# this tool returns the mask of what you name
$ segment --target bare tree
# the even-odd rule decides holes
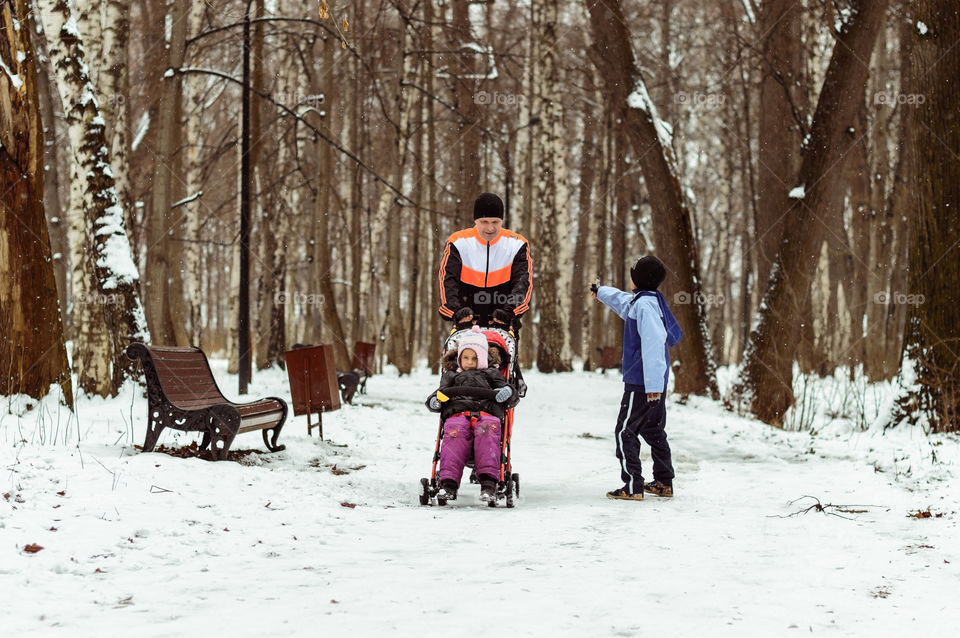
[[[76,170],[71,186],[72,192],[80,192],[78,208],[70,210],[73,226],[81,230],[70,239],[81,244],[72,251],[79,258],[73,269],[88,283],[79,288],[83,297],[74,299],[81,307],[74,343],[74,365],[78,372],[78,386],[87,392],[103,396],[114,396],[124,380],[136,374],[133,363],[123,354],[130,341],[145,341],[149,338],[138,289],[139,275],[132,256],[123,213],[117,198],[109,156],[109,145],[94,88],[88,75],[85,54],[70,5],[64,0],[42,0],[43,19],[49,52],[56,73],[69,126],[70,138]]]
[[[535,61],[541,81],[538,86],[534,106],[542,118],[537,130],[536,143],[540,169],[536,184],[536,211],[535,268],[537,272],[536,308],[540,318],[537,342],[537,368],[543,372],[567,371],[571,369],[567,296],[569,292],[571,271],[567,267],[571,260],[567,184],[567,172],[565,164],[562,112],[560,93],[562,79],[558,47],[559,0],[533,0],[531,30],[538,42],[539,55]]]
[[[784,236],[761,308],[759,325],[752,333],[735,393],[737,400],[763,421],[775,425],[782,425],[784,414],[793,405],[792,368],[805,307],[809,302],[811,285],[831,217],[836,214],[833,197],[842,177],[842,161],[853,144],[865,133],[854,128],[857,107],[862,99],[869,68],[867,64],[886,11],[887,0],[870,1],[854,0],[847,18],[842,23],[821,90],[808,142],[802,147],[803,160],[796,186],[782,199],[779,209],[785,211],[787,222]]]
[[[676,307],[677,319],[685,334],[674,355],[678,365],[674,389],[681,394],[717,394],[715,373],[705,315],[699,269],[699,257],[688,203],[683,193],[672,157],[671,144],[666,138],[667,128],[657,115],[637,66],[630,35],[619,0],[591,0],[587,3],[593,37],[590,57],[604,79],[607,97],[616,117],[622,118],[627,137],[642,169],[653,212],[654,239],[657,252],[667,265],[670,274],[664,285],[664,292],[680,303]]]
[[[960,129],[957,125],[957,107],[960,97],[957,79],[960,75],[960,52],[955,45],[960,39],[960,14],[956,7],[932,0],[922,0],[910,4],[912,57],[907,72],[907,94],[922,97],[907,116],[908,182],[914,191],[909,215],[911,226],[909,291],[894,291],[905,297],[899,303],[910,303],[901,380],[904,391],[894,416],[895,420],[921,421],[933,432],[960,431],[960,306],[955,301],[955,294],[960,284],[960,226],[957,222],[960,205],[960,160],[956,149],[960,148]]]
[[[171,23],[170,40],[165,53],[165,68],[160,79],[160,97],[157,128],[157,145],[153,154],[154,162],[150,210],[148,222],[147,259],[145,290],[147,316],[150,329],[158,343],[173,344],[187,339],[182,321],[172,319],[173,303],[171,284],[180,277],[179,257],[180,252],[171,238],[173,215],[182,216],[182,211],[170,212],[175,199],[174,193],[181,178],[176,174],[175,157],[181,140],[181,122],[182,76],[174,71],[182,67],[185,57],[187,31],[192,0],[180,0],[172,5],[169,15],[163,14],[158,18]],[[178,333],[182,334],[182,340],[177,340]]]
[[[40,115],[36,60],[31,43],[29,9],[26,0],[1,0],[0,5],[0,186],[0,232],[3,248],[0,252],[0,328],[5,336],[0,341],[0,395],[24,394],[39,399],[47,395],[51,385],[59,385],[64,402],[73,409],[72,386],[67,362],[49,239],[43,205],[43,133]]]
[[[804,96],[806,88],[800,83],[803,60],[803,49],[801,41],[802,6],[794,0],[763,0],[757,25],[760,36],[760,105],[758,125],[757,190],[756,240],[757,281],[766,285],[783,235],[784,213],[779,207],[792,187],[800,165],[799,149],[803,138],[806,113]]]

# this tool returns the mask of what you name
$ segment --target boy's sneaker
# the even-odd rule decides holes
[[[642,491],[637,493],[630,493],[625,484],[625,486],[606,493],[607,498],[613,499],[630,500],[643,500],[644,496]]]
[[[651,483],[646,483],[644,486],[644,491],[660,497],[673,497],[673,490],[672,485],[668,485],[658,480]]]
[[[446,479],[441,481],[440,488],[437,497],[449,501],[456,500],[458,488],[456,482],[450,479]]]

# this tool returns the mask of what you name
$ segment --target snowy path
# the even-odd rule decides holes
[[[829,630],[836,635],[893,635],[921,629],[951,631],[960,620],[954,597],[960,589],[960,544],[957,539],[958,483],[950,469],[960,458],[958,438],[927,439],[908,435],[785,433],[730,415],[709,401],[668,405],[668,428],[677,468],[677,498],[634,502],[607,501],[603,493],[619,484],[611,435],[622,385],[611,374],[528,375],[530,393],[518,408],[514,445],[515,470],[521,474],[522,497],[514,511],[476,505],[473,485],[451,508],[424,508],[417,504],[418,479],[428,473],[437,422],[421,405],[436,380],[423,371],[411,377],[375,376],[360,403],[324,417],[326,435],[340,447],[306,438],[304,417],[293,419],[283,435],[286,452],[253,457],[258,464],[248,466],[134,453],[128,441],[131,394],[82,406],[81,446],[19,444],[21,428],[9,414],[0,423],[6,499],[0,502],[0,586],[5,604],[3,635],[111,635],[131,629],[139,636],[173,636],[212,631],[217,635],[431,635],[520,636],[785,635]],[[787,502],[805,495],[863,512],[832,516],[816,511],[788,518],[814,501]],[[286,394],[285,377],[275,371],[258,375],[252,394]],[[146,400],[135,398],[133,440],[141,443]],[[255,432],[238,437],[236,448],[259,448]],[[907,514],[929,507],[935,516],[919,520]],[[193,438],[166,434],[164,442],[187,443]],[[21,551],[28,542],[45,547],[35,555]],[[909,463],[911,476],[895,482]],[[927,459],[934,448],[940,463]]]

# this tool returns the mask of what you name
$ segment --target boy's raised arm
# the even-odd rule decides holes
[[[617,313],[622,319],[626,319],[630,302],[634,296],[611,286],[599,286],[596,293],[597,299],[609,307]]]

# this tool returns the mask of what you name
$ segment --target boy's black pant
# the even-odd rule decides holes
[[[621,463],[621,476],[630,493],[637,493],[643,490],[640,456],[640,436],[651,447],[653,464],[653,478],[671,486],[674,475],[671,459],[671,454],[665,431],[666,414],[663,396],[657,401],[647,401],[644,391],[624,391],[615,431],[616,447],[616,455]]]

